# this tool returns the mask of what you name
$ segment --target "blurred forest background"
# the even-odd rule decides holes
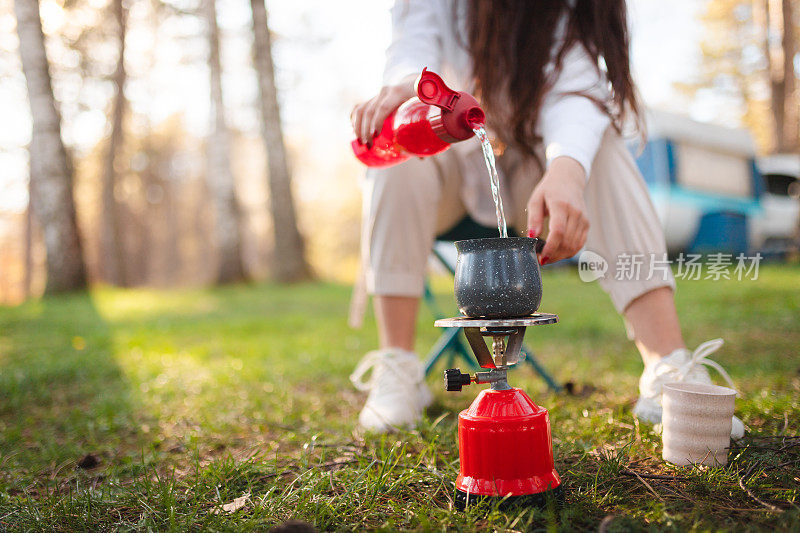
[[[127,286],[176,286],[227,283],[250,279],[300,280],[315,276],[341,280],[352,279],[357,263],[360,218],[359,167],[348,151],[348,113],[353,104],[378,89],[383,52],[389,39],[388,0],[324,2],[205,0],[0,0],[0,303],[16,303],[32,295],[83,288],[88,282]],[[634,67],[647,102],[729,125],[744,125],[752,131],[763,153],[800,151],[800,56],[796,42],[800,29],[797,0],[683,0],[676,2],[633,0]],[[692,65],[666,82],[652,70],[666,67],[657,54],[678,57],[674,63]],[[680,24],[673,12],[689,13],[694,25]],[[668,34],[672,40],[665,44],[658,36]]]

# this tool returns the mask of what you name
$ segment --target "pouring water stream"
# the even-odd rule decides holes
[[[500,186],[493,149],[490,142],[486,131],[484,127],[480,126],[472,129],[481,144],[484,158],[490,178],[491,190],[496,209],[496,213],[499,235],[503,238],[508,238],[507,225],[504,212],[502,199],[500,193]]]

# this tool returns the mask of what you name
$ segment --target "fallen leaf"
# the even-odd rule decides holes
[[[222,512],[232,513],[244,507],[249,499],[251,493],[245,493],[243,496],[236,498],[232,501],[228,503],[222,505],[221,510],[217,508],[211,510],[211,514],[219,514]]]

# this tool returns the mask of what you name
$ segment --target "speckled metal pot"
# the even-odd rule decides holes
[[[543,239],[519,238],[493,238],[456,241],[455,245],[458,252],[458,257],[455,275],[455,296],[460,312],[468,317],[505,318],[528,316],[536,312],[540,304],[542,296],[542,288],[539,264],[537,256],[544,244]]]

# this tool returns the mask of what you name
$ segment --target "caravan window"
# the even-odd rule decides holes
[[[677,180],[679,184],[687,189],[731,196],[744,197],[752,197],[752,168],[750,160],[740,154],[735,154],[706,148],[701,146],[678,143],[677,148]]]

